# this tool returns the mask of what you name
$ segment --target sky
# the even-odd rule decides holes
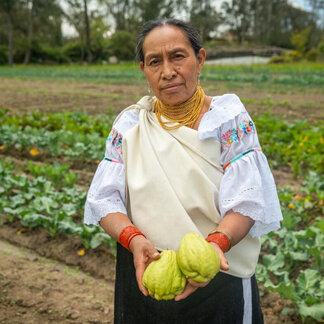
[[[63,35],[67,37],[76,36],[76,32],[73,26],[69,25],[66,20],[63,20],[62,29]],[[296,6],[307,10],[308,9],[307,0],[290,0],[288,1]],[[216,5],[216,7],[218,10],[221,4],[224,0],[217,0],[215,1]],[[67,9],[66,1],[64,0],[60,0],[61,6],[62,4],[63,9]],[[91,8],[95,8],[96,4],[95,1],[91,1],[93,2],[90,2],[89,8],[91,11]]]
[[[307,9],[308,7],[307,1],[305,0],[292,0],[294,1],[289,1],[291,2],[302,8]]]

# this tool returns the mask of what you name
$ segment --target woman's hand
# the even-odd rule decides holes
[[[142,293],[146,296],[148,295],[148,290],[144,286],[142,282],[143,275],[146,268],[152,261],[160,258],[160,255],[151,242],[144,237],[145,236],[138,235],[131,240],[129,247],[133,255],[134,264],[136,272],[136,277],[139,288]]]
[[[213,242],[209,242],[214,248],[218,254],[220,258],[220,268],[225,271],[229,270],[229,267],[228,262],[223,252],[217,244]]]
[[[175,301],[178,301],[186,298],[187,297],[199,288],[201,287],[205,287],[210,281],[204,282],[202,283],[196,282],[190,279],[187,279],[187,284],[183,292],[175,297]],[[220,268],[225,271],[229,270],[229,266],[227,260],[223,252],[216,243],[211,242],[208,244],[211,244],[214,248],[218,254],[220,258]]]
[[[187,283],[182,293],[178,295],[173,299],[176,301],[178,301],[186,298],[187,297],[199,288],[201,287],[205,287],[210,281],[204,282],[202,283],[194,281],[190,279],[187,279]]]

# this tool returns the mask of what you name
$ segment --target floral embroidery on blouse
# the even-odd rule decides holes
[[[253,123],[250,119],[250,121],[245,120],[239,123],[237,128],[230,129],[222,135],[222,139],[227,143],[226,147],[230,147],[233,142],[237,142],[247,135],[255,133],[255,128]]]
[[[112,142],[111,143],[122,155],[122,135],[118,133],[115,129],[112,129],[107,139],[108,142]]]

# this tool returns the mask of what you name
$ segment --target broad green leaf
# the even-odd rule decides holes
[[[319,286],[321,280],[321,276],[319,271],[312,269],[306,269],[300,273],[297,279],[296,279],[298,290],[303,291],[306,293],[313,293]]]
[[[263,262],[267,268],[267,269],[271,271],[275,271],[281,268],[285,265],[284,255],[280,252],[279,252],[275,255],[265,255],[262,260],[263,260]]]
[[[310,306],[317,303],[319,303],[323,300],[319,297],[318,297],[311,295],[307,295],[307,296],[304,301],[307,306]]]
[[[324,305],[321,303],[316,304],[309,306],[308,306],[303,302],[301,302],[297,304],[298,309],[300,314],[305,318],[309,316],[319,321],[323,321],[324,317]]]
[[[18,208],[12,209],[14,208],[5,207],[3,210],[5,213],[13,215],[17,215],[19,212]]]
[[[23,205],[25,202],[26,201],[22,195],[18,194],[18,195],[12,197],[11,200],[12,207],[18,207],[19,205]]]
[[[93,237],[92,238],[90,242],[90,246],[92,249],[96,249],[98,247],[102,244],[102,240],[99,238],[101,237],[95,236]]]
[[[314,226],[315,226],[320,229],[323,234],[324,232],[324,220],[321,218],[317,218],[317,221]]]
[[[61,221],[60,221],[58,226],[61,233],[62,232],[71,235],[80,235],[81,231],[82,231],[81,227],[73,222],[72,219],[68,218]]]
[[[282,311],[281,312],[282,315],[287,315],[291,313],[295,313],[296,311],[295,309],[288,307],[284,307]]]
[[[297,295],[296,294],[293,283],[290,282],[289,284],[281,283],[277,285],[271,284],[266,283],[265,286],[273,291],[278,292],[284,300],[285,299],[289,299],[293,301],[297,301],[301,298]]]
[[[260,281],[265,282],[268,278],[269,280],[269,274],[266,267],[262,264],[258,263],[257,265],[255,274],[258,281]]]
[[[293,260],[298,261],[307,261],[308,259],[308,253],[306,252],[294,252],[293,251],[289,252],[290,255]]]
[[[277,270],[272,273],[274,274],[278,277],[278,281],[284,283],[288,285],[290,284],[289,273],[288,271],[283,271]]]

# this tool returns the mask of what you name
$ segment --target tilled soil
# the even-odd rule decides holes
[[[147,85],[143,80],[131,85],[114,84],[96,84],[88,82],[78,82],[71,80],[50,80],[46,79],[38,80],[27,80],[15,78],[1,78],[0,89],[0,106],[20,112],[25,112],[37,109],[41,111],[49,112],[70,111],[82,111],[92,114],[104,113],[111,109],[117,113],[128,106],[138,101],[142,96],[147,95]],[[270,89],[255,89],[251,84],[244,84],[240,87],[233,88],[226,83],[207,81],[203,85],[207,95],[215,96],[225,93],[236,93],[245,104],[248,112],[252,115],[266,112],[279,115],[286,120],[305,119],[312,120],[323,119],[324,93],[319,87],[293,91],[287,91],[284,87],[280,90]]]
[[[112,323],[113,313],[113,283],[103,279],[95,278],[77,267],[69,266],[65,263],[43,257],[29,249],[15,246],[4,240],[0,240],[0,323],[13,324],[20,324],[73,323]]]

